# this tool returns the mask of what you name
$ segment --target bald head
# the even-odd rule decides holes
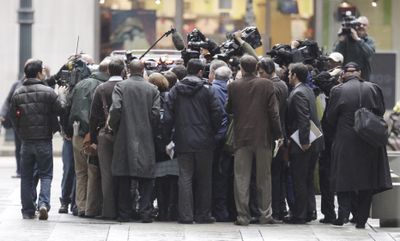
[[[139,60],[137,59],[135,59],[131,61],[129,65],[129,68],[131,75],[143,75],[144,68],[144,64]]]

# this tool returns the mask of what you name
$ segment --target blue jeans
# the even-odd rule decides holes
[[[40,141],[22,141],[21,152],[21,199],[22,207],[21,211],[23,214],[34,215],[35,211],[34,199],[32,193],[34,186],[34,176],[35,166],[37,169],[37,175],[40,180],[40,190],[38,203],[38,207],[45,206],[50,210],[50,192],[53,173],[53,159],[52,140],[42,140]]]
[[[61,188],[62,191],[60,199],[61,204],[71,204],[71,207],[75,205],[75,184],[74,186],[75,178],[75,174],[74,161],[72,141],[64,139],[62,150],[63,173]]]

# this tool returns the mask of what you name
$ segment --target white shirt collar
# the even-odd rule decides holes
[[[297,83],[294,87],[295,88],[297,88],[300,84],[301,86],[302,82]]]
[[[123,80],[121,76],[111,76],[108,81],[122,81]]]

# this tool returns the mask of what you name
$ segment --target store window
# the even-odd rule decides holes
[[[101,0],[100,4],[101,8],[100,25],[101,23],[101,57],[103,58],[108,55],[114,50],[137,50],[149,48],[154,42],[174,25],[175,19],[175,0],[157,0],[153,1],[147,0]],[[164,38],[158,43],[156,48],[173,48],[173,46],[171,38]]]

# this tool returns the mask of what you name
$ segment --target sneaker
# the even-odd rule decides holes
[[[68,204],[61,204],[60,209],[59,207],[58,213],[63,214],[67,214],[68,212]]]
[[[43,206],[40,206],[39,211],[39,220],[47,220],[48,218],[48,212],[47,207]]]

